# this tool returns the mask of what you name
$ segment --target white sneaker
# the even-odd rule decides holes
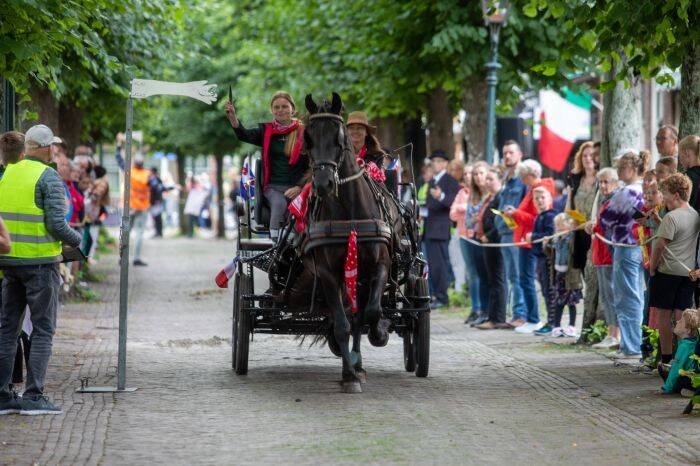
[[[611,359],[622,360],[637,360],[641,359],[641,353],[631,354],[624,353],[623,351],[619,350],[613,353],[609,353],[608,355]]]
[[[685,389],[685,388],[680,391],[680,395],[685,398],[692,398],[694,395],[694,391],[689,389]]]
[[[568,337],[578,337],[578,334],[575,327],[574,327],[570,325],[563,329],[563,331],[564,335]]]
[[[534,323],[530,323],[528,322],[516,328],[515,327],[515,332],[525,334],[530,334],[539,329],[543,326],[543,322]]]
[[[553,329],[551,335],[553,337],[564,337],[565,335],[564,331],[561,327],[557,327]]]
[[[610,336],[606,336],[602,341],[593,345],[592,344],[592,348],[599,349],[611,349],[619,346],[619,341],[615,338]]]

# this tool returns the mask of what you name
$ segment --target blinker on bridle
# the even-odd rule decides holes
[[[339,162],[328,160],[320,162],[316,162],[311,158],[313,172],[324,170],[331,170],[333,178],[335,182],[335,194],[338,195],[338,186],[339,186],[359,178],[364,172],[362,165],[358,172],[346,178],[341,179],[339,178],[338,169],[339,165],[344,161],[346,152],[348,152],[348,148],[344,141],[339,140],[341,151],[341,156]],[[339,115],[331,113],[318,113],[308,116],[309,121],[316,119],[332,119],[340,122],[341,128],[342,130],[345,125],[343,118]],[[342,134],[346,134],[344,130]]]

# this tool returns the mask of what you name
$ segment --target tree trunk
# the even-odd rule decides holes
[[[217,211],[218,215],[217,228],[217,238],[225,238],[225,219],[224,215],[225,211],[224,206],[224,202],[225,196],[223,186],[223,155],[216,155],[215,158],[216,172],[217,202]]]
[[[484,79],[476,78],[465,84],[462,99],[462,105],[466,113],[463,132],[465,141],[465,162],[471,162],[483,159],[485,147],[487,114],[487,92],[488,88]]]
[[[613,160],[623,149],[631,148],[639,151],[640,139],[642,132],[642,124],[640,112],[640,100],[641,96],[639,83],[637,79],[630,76],[631,84],[626,90],[623,82],[618,82],[614,89],[604,94],[603,133],[601,148],[601,167],[611,166]]]
[[[427,128],[429,132],[428,137],[428,154],[439,149],[443,150],[452,158],[455,151],[454,145],[453,122],[453,116],[447,92],[441,87],[434,90],[429,94],[427,99],[428,117],[428,123]]]
[[[679,134],[680,138],[690,135],[700,135],[700,44],[696,43],[689,47],[686,51],[681,69],[680,114],[680,123]]]
[[[413,143],[412,158],[412,163],[414,175],[414,179],[410,181],[416,182],[420,177],[420,170],[424,163],[426,156],[426,137],[425,130],[422,126],[422,122],[420,118],[415,118],[407,121],[404,126],[405,130],[405,138],[408,143]],[[410,147],[407,151],[407,159],[411,152]],[[410,163],[407,163],[406,167],[409,168]]]
[[[373,120],[372,124],[377,127],[376,131],[376,135],[383,147],[392,150],[404,144],[404,139],[402,131],[403,129],[399,118],[395,117],[380,117]]]
[[[38,114],[37,120],[30,120],[23,122],[21,130],[25,131],[30,127],[36,124],[43,124],[51,128],[54,133],[58,133],[59,129],[59,106],[57,101],[51,91],[40,83],[32,81],[29,88],[29,94],[31,101],[30,109]]]
[[[179,152],[176,153],[177,161],[177,183],[181,184],[181,188],[178,192],[178,213],[180,234],[185,235],[187,231],[187,220],[184,213],[184,208],[186,200],[186,178],[185,174],[186,166],[186,156]]]
[[[69,155],[81,143],[82,133],[82,125],[84,110],[72,105],[72,103],[59,103],[59,114],[58,128],[52,128],[57,136],[61,137],[66,143],[69,149]]]

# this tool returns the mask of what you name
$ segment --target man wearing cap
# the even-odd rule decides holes
[[[146,226],[150,204],[150,198],[151,186],[154,182],[150,171],[144,167],[144,160],[143,155],[137,153],[134,157],[133,166],[131,172],[130,197],[130,215],[131,225],[135,228],[136,238],[134,253],[133,265],[138,266],[146,266],[147,264],[141,260],[141,253],[144,233]],[[122,133],[117,135],[117,151],[116,155],[117,161],[121,169],[125,170],[125,163],[121,154],[122,144],[125,139]]]
[[[434,297],[432,307],[436,308],[448,306],[447,288],[448,289],[449,246],[451,221],[449,217],[450,208],[460,188],[459,183],[446,172],[449,159],[445,151],[439,149],[430,154],[431,165],[435,175],[429,183],[429,193],[426,204],[428,216],[425,220],[424,240],[428,259],[429,273],[432,279]]]
[[[29,129],[25,135],[25,158],[8,166],[0,183],[0,214],[6,221],[12,242],[10,252],[0,255],[0,266],[5,272],[2,293],[2,308],[0,312],[0,414],[18,413],[30,415],[39,414],[56,414],[62,412],[43,394],[45,376],[52,349],[52,340],[55,329],[60,286],[59,265],[62,259],[62,243],[77,248],[82,238],[65,221],[64,185],[56,171],[48,165],[51,158],[52,131],[44,125],[38,125]],[[26,388],[21,400],[9,388],[17,347],[17,338],[26,304],[30,308],[33,327]]]

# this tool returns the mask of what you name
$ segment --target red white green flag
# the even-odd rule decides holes
[[[590,114],[592,98],[588,93],[574,93],[566,89],[562,95],[553,91],[541,91],[539,96],[540,120],[539,156],[542,164],[557,172],[563,171],[566,166],[569,155],[577,139],[590,139],[591,133],[590,129],[591,121]]]

